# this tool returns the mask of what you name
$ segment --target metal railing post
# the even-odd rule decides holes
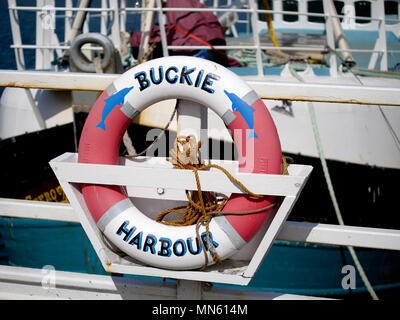
[[[116,0],[110,0],[110,6],[113,11],[112,10],[113,17],[111,30],[111,34],[112,40],[116,49],[120,50],[121,46],[120,36],[119,13],[118,1]]]
[[[253,33],[254,44],[256,47],[256,57],[258,76],[264,76],[262,61],[261,51],[260,40],[258,31],[258,27],[257,23],[258,19],[257,4],[254,0],[249,0],[249,5],[252,11],[251,16],[251,21]]]
[[[382,50],[381,61],[380,66],[380,70],[385,71],[389,70],[388,69],[388,62],[387,51],[386,30],[386,24],[385,17],[384,2],[383,0],[379,0],[377,3],[378,14],[378,18],[380,18],[379,25],[379,33],[380,47]]]
[[[13,42],[16,45],[21,45],[22,43],[19,23],[18,12],[17,10],[13,9],[9,9],[9,11],[11,27]],[[24,53],[22,48],[15,48],[14,50],[16,61],[17,69],[20,70],[24,70],[25,66]],[[16,0],[8,0],[8,6],[11,7],[15,7],[16,5]]]
[[[64,32],[64,41],[66,41],[69,37],[71,32],[72,24],[72,18],[73,16],[72,11],[68,10],[65,11]],[[72,0],[66,0],[65,3],[65,7],[67,8],[71,8],[72,6]]]
[[[329,9],[330,3],[328,2],[332,0],[323,0],[323,3],[324,13],[327,14],[325,21],[326,32],[327,42],[328,45],[330,50],[331,50],[329,59],[330,71],[330,75],[334,77],[337,77],[337,62],[335,41],[333,31],[332,19],[331,12]]]
[[[162,4],[161,0],[156,0],[157,2],[157,6],[159,14],[159,23],[160,27],[161,41],[163,53],[164,58],[165,57],[169,56],[168,50],[168,46],[167,42],[165,26],[166,22],[166,19],[162,9]]]

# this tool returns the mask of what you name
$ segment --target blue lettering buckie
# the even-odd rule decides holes
[[[134,74],[134,78],[137,80],[139,87],[139,91],[143,91],[151,86],[151,84],[158,85],[162,83],[165,79],[170,84],[176,84],[193,86],[209,93],[212,94],[216,91],[212,87],[215,80],[220,80],[219,76],[212,73],[205,74],[202,69],[197,72],[195,67],[191,68],[183,66],[181,70],[175,66],[168,67],[164,73],[164,67],[160,66],[156,69],[153,67],[149,69],[150,78],[145,71],[141,71]],[[104,99],[105,103],[102,114],[101,121],[95,126],[106,131],[106,124],[105,122],[108,116],[115,107],[123,104],[125,97],[134,87],[133,86],[122,89],[108,98]],[[258,138],[251,127],[251,137]],[[246,104],[247,108],[254,109]],[[228,96],[233,101],[226,91],[225,92]],[[251,118],[251,123],[253,123],[253,119]],[[193,79],[195,79],[194,85],[193,83]]]
[[[105,121],[108,116],[115,107],[124,103],[124,99],[126,95],[130,92],[133,87],[134,86],[126,88],[125,88],[113,94],[111,97],[104,99],[105,103],[104,109],[103,109],[101,121],[97,124],[96,128],[98,127],[106,131],[106,128]]]
[[[163,67],[161,66],[159,66],[158,73],[158,79],[155,79],[155,73],[154,68],[153,66],[150,70],[150,78],[152,83],[156,85],[160,84],[163,80],[164,73],[163,72]]]
[[[134,77],[138,80],[139,84],[139,90],[142,91],[150,86],[150,82],[147,78],[147,76],[146,72],[142,71],[135,74]]]
[[[195,84],[195,87],[199,87],[203,77],[204,71],[205,70],[200,70],[197,76]]]
[[[173,84],[177,82],[178,80],[178,75],[175,75],[172,79],[170,76],[171,71],[175,71],[173,72],[178,73],[178,68],[174,66],[172,66],[168,68],[165,73],[165,77],[168,83]]]
[[[233,93],[229,93],[228,91],[224,90],[224,92],[228,98],[229,98],[232,103],[232,110],[234,111],[238,111],[243,118],[247,124],[250,130],[250,132],[247,138],[247,140],[253,138],[257,139],[258,137],[254,130],[254,115],[255,109],[249,105],[235,94]]]
[[[197,70],[196,67],[191,68],[187,66],[183,66],[180,70],[177,66],[169,66],[167,67],[159,66],[157,67],[152,67],[147,71],[140,71],[134,74],[134,77],[138,83],[139,91],[142,91],[150,87],[152,84],[159,85],[165,81],[172,85],[177,84],[191,86],[198,88],[208,93],[212,94],[216,91],[213,88],[214,81],[221,79],[218,75],[211,73],[207,73],[206,75],[204,69]]]
[[[210,73],[208,73],[205,78],[203,83],[201,87],[201,89],[209,93],[213,94],[215,90],[210,87],[213,85],[213,81],[211,79],[215,80],[219,80],[220,78],[220,77],[214,74]]]
[[[194,68],[187,70],[187,68],[185,65],[182,69],[180,79],[180,83],[183,84],[184,84],[186,80],[186,82],[190,87],[193,83],[190,77],[190,74],[194,72],[197,69],[195,68]]]

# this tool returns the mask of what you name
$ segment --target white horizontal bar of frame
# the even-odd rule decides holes
[[[360,85],[347,85],[312,83],[305,83],[268,80],[248,80],[247,82],[257,93],[262,99],[304,101],[345,103],[358,104],[400,106],[400,92],[399,87],[383,87]],[[92,74],[88,73],[28,71],[0,70],[0,86],[43,89],[68,90],[103,91],[115,80],[121,76],[117,74]]]
[[[58,178],[75,183],[87,183],[113,185],[132,186],[146,188],[159,188],[181,190],[198,190],[193,170],[177,170],[164,158],[142,157],[132,160],[121,158],[121,161],[125,161],[125,165],[105,165],[77,163],[76,154],[66,153],[49,162]],[[242,173],[238,171],[238,161],[213,161],[211,162],[223,166],[235,178],[241,182],[252,192],[264,195],[287,196],[296,196],[311,171],[313,167],[301,165],[288,165],[288,175]],[[212,191],[222,193],[245,193],[242,189],[221,171],[212,167],[208,170],[198,171],[202,191]]]
[[[325,224],[320,224],[286,221],[277,237],[278,241],[279,240],[336,245],[346,245],[358,247],[394,250],[400,250],[400,230],[348,226],[344,226]],[[58,221],[75,222],[80,223],[72,207],[68,204],[44,202],[28,200],[21,200],[0,198],[0,216],[11,217],[34,219],[41,219]]]
[[[152,300],[177,299],[181,290],[178,282],[147,279],[128,278],[113,276],[77,273],[47,269],[39,269],[9,266],[0,266],[0,299],[26,300],[41,299],[51,299],[86,300],[90,299],[111,300],[137,300],[141,299]],[[287,300],[305,300],[326,299],[317,297],[259,291],[231,288],[208,287],[201,291],[200,297],[205,300],[224,299],[240,299]]]

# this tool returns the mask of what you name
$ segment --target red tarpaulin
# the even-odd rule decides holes
[[[169,23],[166,27],[167,43],[173,45],[184,46],[182,45],[193,46],[206,45],[212,47],[216,45],[226,45],[223,29],[216,16],[211,12],[180,12],[165,12]],[[240,65],[237,61],[226,56],[224,52],[213,49],[208,52],[203,56],[227,66],[231,66],[235,67]],[[196,0],[167,0],[165,8],[206,8],[208,7]],[[157,24],[152,30],[149,43],[161,42],[160,28]],[[136,32],[132,34],[130,41],[132,47],[140,47],[141,32]],[[174,54],[186,54],[194,55],[198,50],[187,50],[183,51],[175,51]]]

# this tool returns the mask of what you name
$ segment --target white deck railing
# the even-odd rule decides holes
[[[167,44],[164,24],[166,12],[191,11],[222,13],[229,12],[246,15],[246,19],[239,19],[231,28],[233,36],[237,35],[236,24],[245,24],[247,32],[251,29],[258,31],[253,33],[253,45],[239,46],[232,45],[215,47],[218,49],[255,49],[258,74],[263,76],[263,69],[261,57],[261,50],[285,50],[330,52],[331,75],[336,73],[336,54],[344,51],[336,47],[335,42],[328,39],[333,39],[332,18],[344,19],[355,22],[349,28],[348,23],[342,23],[343,29],[350,29],[370,31],[378,31],[378,37],[374,49],[355,48],[345,49],[350,52],[356,52],[371,53],[369,67],[374,69],[378,58],[382,56],[380,70],[388,70],[387,58],[388,54],[399,54],[400,50],[387,49],[386,40],[386,31],[392,31],[400,37],[400,19],[386,18],[384,9],[383,0],[371,1],[371,17],[354,16],[355,0],[345,0],[345,6],[354,8],[344,14],[315,13],[308,11],[308,1],[298,1],[298,11],[291,11],[283,10],[282,1],[273,1],[273,10],[258,9],[256,1],[250,0],[244,3],[242,8],[228,8],[232,1],[204,1],[210,8],[162,8],[161,1],[157,0],[155,8],[145,7],[128,7],[126,1],[110,0],[109,7],[106,1],[102,1],[103,8],[73,8],[71,0],[65,0],[65,7],[54,7],[54,0],[37,0],[37,6],[17,6],[16,0],[8,0],[13,41],[11,48],[15,50],[16,61],[18,69],[25,69],[24,49],[36,49],[36,69],[51,69],[51,57],[56,50],[59,57],[69,47],[66,41],[71,31],[73,13],[84,11],[88,13],[83,29],[84,32],[98,32],[110,36],[116,48],[120,49],[120,40],[119,31],[126,31],[127,15],[153,11],[157,13],[161,28],[161,40],[164,56],[168,56],[169,50],[184,49],[211,49],[207,46],[172,46]],[[319,30],[326,33],[327,40],[327,46],[317,46],[297,47],[265,45],[261,43],[258,34],[261,28],[266,28],[266,24],[258,19],[259,14],[273,14],[274,23],[274,29],[305,30]],[[36,44],[23,44],[21,38],[21,27],[18,16],[18,11],[31,11],[37,14],[36,39]],[[58,38],[55,31],[47,28],[45,19],[47,14],[43,7],[44,3],[48,4],[55,18],[60,18],[65,20],[64,40]],[[325,23],[311,22],[306,17],[314,17],[325,18]],[[98,26],[93,30],[89,28],[94,24],[89,22],[95,17],[100,17]],[[299,16],[298,21],[285,21],[284,16]],[[323,4],[325,9],[328,2],[324,0]],[[369,23],[356,23],[364,20]],[[354,15],[348,15],[352,11]],[[217,7],[222,5],[226,7]]]

